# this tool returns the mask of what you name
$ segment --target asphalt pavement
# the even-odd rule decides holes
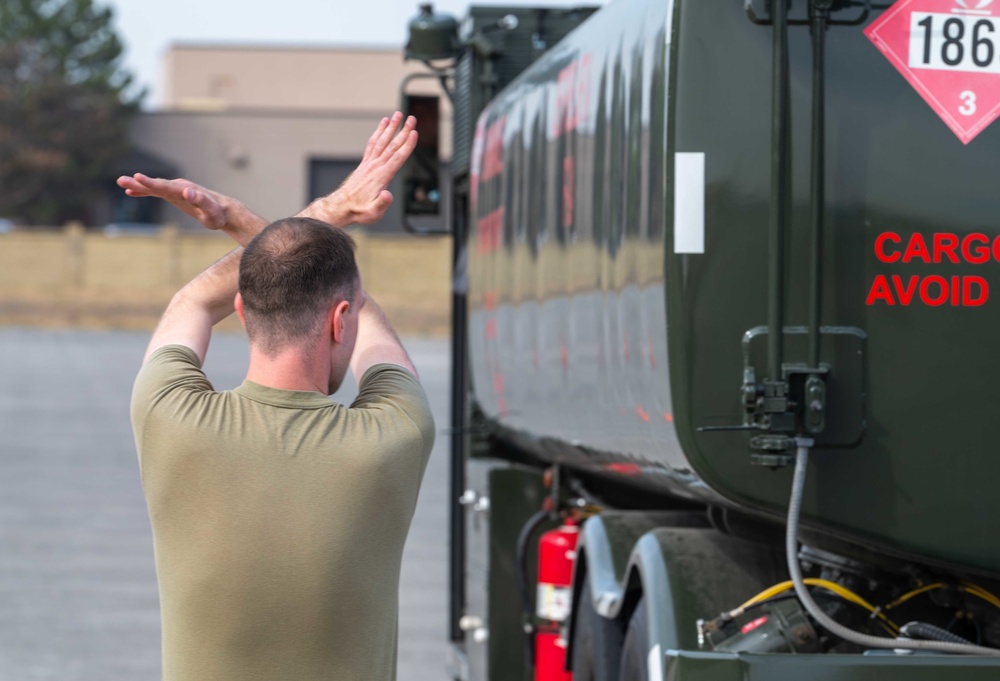
[[[130,387],[148,338],[147,333],[0,329],[0,681],[152,681],[160,678],[160,636],[158,599],[150,531],[128,416]],[[404,554],[400,590],[399,681],[445,679],[447,605],[447,435],[449,361],[447,340],[409,339],[405,341],[428,393],[439,431]],[[248,356],[244,337],[217,333],[205,363],[206,372],[218,390],[234,388],[242,381]],[[357,388],[347,385],[334,398],[349,403]]]

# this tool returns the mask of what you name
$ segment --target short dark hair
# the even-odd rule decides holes
[[[359,281],[359,274],[354,255],[354,241],[346,232],[315,219],[294,217],[279,220],[269,225],[248,244],[241,258],[239,274],[239,291],[243,301],[245,322],[249,339],[267,354],[273,354],[287,346],[310,337],[318,331],[326,311],[340,300],[355,302]]]

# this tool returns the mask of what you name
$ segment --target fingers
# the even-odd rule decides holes
[[[166,180],[158,178],[151,178],[140,173],[129,176],[118,177],[117,184],[124,189],[129,197],[156,197],[167,201],[185,213],[192,216],[210,229],[218,229],[224,227],[226,222],[225,210],[218,196],[198,185],[183,179]]]
[[[126,195],[134,197],[140,197],[149,196],[148,190],[144,187],[131,176],[121,176],[116,181],[118,186],[125,190]]]
[[[403,115],[398,111],[393,114],[388,123],[382,130],[372,148],[372,154],[375,156],[381,155],[385,148],[389,145],[397,131]]]
[[[195,216],[205,226],[210,229],[219,229],[225,225],[225,218],[224,213],[220,205],[203,191],[190,187],[186,187],[182,193],[184,199],[198,212]]]
[[[185,180],[167,180],[152,178],[139,173],[129,176],[118,177],[117,184],[126,190],[126,195],[138,197],[153,196],[169,200],[182,197],[184,188],[193,185]]]
[[[380,138],[385,129],[389,124],[389,118],[383,117],[379,125],[369,139],[366,145],[366,147],[362,158],[367,158],[371,153],[377,142]]]
[[[408,141],[411,132],[415,131],[416,121],[414,116],[409,116],[406,121],[403,127],[393,139],[384,152],[390,156],[393,154]]]
[[[403,127],[395,136],[383,151],[383,155],[387,155],[391,157],[401,147],[406,143],[409,137],[410,133],[414,131],[416,124],[416,120],[414,116],[409,116],[406,121]]]
[[[418,139],[418,133],[414,130],[410,130],[407,136],[403,138],[400,145],[393,153],[388,163],[394,175],[400,169],[415,149]]]

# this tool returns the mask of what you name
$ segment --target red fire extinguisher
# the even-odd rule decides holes
[[[566,670],[566,642],[561,633],[561,628],[570,615],[572,603],[572,576],[579,530],[575,520],[567,517],[560,527],[544,533],[539,540],[538,559],[538,577],[536,601],[536,612],[538,624],[535,636],[535,681],[572,681],[572,673]]]

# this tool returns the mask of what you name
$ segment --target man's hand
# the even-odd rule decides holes
[[[195,218],[209,229],[216,230],[221,229],[226,223],[225,211],[221,199],[227,198],[184,179],[167,180],[147,177],[139,172],[132,176],[120,176],[117,181],[118,186],[124,189],[127,195],[133,197],[157,197],[167,201],[185,213]]]
[[[302,211],[299,216],[320,219],[336,227],[346,227],[352,224],[371,224],[381,219],[393,201],[393,196],[387,189],[395,174],[400,170],[415,148],[417,140],[416,119],[410,115],[400,129],[402,114],[397,112],[390,118],[384,118],[368,142],[361,162],[340,187],[329,195],[316,200]]]
[[[125,190],[128,196],[137,197],[156,197],[167,201],[183,212],[193,217],[210,230],[223,230],[244,247],[268,223],[265,219],[255,214],[234,198],[209,190],[185,179],[168,180],[148,177],[138,173],[132,176],[118,177],[117,184]]]

